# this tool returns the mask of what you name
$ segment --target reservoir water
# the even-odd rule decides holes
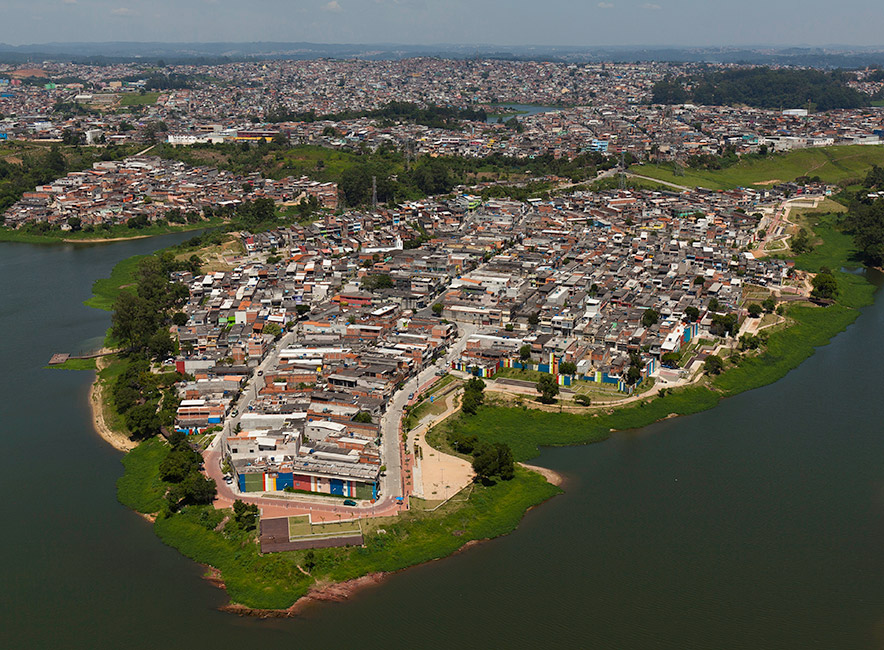
[[[549,647],[602,648],[879,649],[884,643],[884,408],[882,393],[884,299],[863,311],[857,322],[779,383],[729,399],[714,410],[614,436],[610,441],[592,446],[546,450],[536,462],[567,474],[566,493],[529,512],[517,532],[444,560],[399,573],[345,603],[316,605],[295,620],[244,619],[217,612],[226,595],[199,578],[203,569],[162,544],[145,521],[115,501],[115,481],[122,472],[120,456],[93,433],[86,399],[92,373],[42,369],[52,352],[74,350],[104,333],[110,315],[81,305],[95,279],[106,276],[118,260],[168,244],[179,237],[88,247],[39,247],[0,243],[0,349],[4,365],[0,379],[3,483],[0,642],[3,648],[94,648],[275,647],[446,648]]]
[[[521,118],[537,114],[542,113],[560,110],[559,108],[552,106],[548,106],[529,104],[499,104],[491,107],[488,118],[486,120],[487,123],[496,123],[500,115],[496,111],[501,110],[514,111],[514,113],[509,113],[503,116],[504,121],[508,119],[514,115],[519,118]]]

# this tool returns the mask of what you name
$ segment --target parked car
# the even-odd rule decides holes
[[[348,506],[356,506],[357,504],[355,500],[351,499],[347,499],[343,501],[343,505]]]

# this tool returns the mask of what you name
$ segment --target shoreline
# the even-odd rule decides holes
[[[307,592],[288,607],[281,609],[254,608],[238,603],[229,603],[218,608],[219,611],[243,617],[267,619],[297,617],[307,608],[319,603],[340,603],[348,600],[357,593],[369,587],[379,585],[392,575],[429,563],[439,561],[465,552],[474,547],[491,540],[493,538],[471,539],[450,554],[392,571],[378,571],[340,582],[315,582]],[[559,487],[565,482],[565,476],[550,469],[523,463],[518,463],[521,467],[541,475],[552,485]],[[202,564],[206,569],[203,579],[229,595],[221,570],[208,564]],[[523,515],[537,507],[542,504],[538,504],[528,508]]]
[[[92,416],[93,428],[101,439],[119,451],[126,453],[135,448],[137,444],[121,433],[113,431],[104,418],[104,388],[101,382],[100,373],[106,366],[104,361],[106,357],[97,357],[96,362],[95,378],[90,388],[89,397],[89,402]]]
[[[235,603],[229,603],[218,608],[221,612],[229,613],[244,617],[267,619],[274,618],[290,618],[298,616],[305,609],[317,603],[343,602],[349,599],[356,593],[369,587],[381,584],[390,575],[396,572],[373,572],[360,577],[337,583],[314,584],[307,593],[299,598],[290,606],[284,609],[273,609],[251,608],[247,606]],[[215,567],[207,566],[209,572],[203,578],[221,590],[228,591],[219,571]]]
[[[163,235],[137,235],[130,237],[100,238],[79,239],[75,238],[64,238],[59,241],[67,243],[110,243],[114,242],[135,240],[148,238]]]
[[[393,571],[378,571],[340,582],[316,582],[305,595],[300,597],[289,607],[282,609],[252,608],[238,603],[229,603],[218,608],[219,611],[245,617],[266,619],[277,618],[291,618],[296,617],[309,607],[321,603],[338,603],[347,601],[357,593],[369,587],[379,585],[392,575],[429,563],[439,561],[464,552],[491,539],[487,538],[470,540],[456,550],[451,555],[437,558]],[[227,593],[227,588],[220,570],[210,565],[204,565],[208,572],[202,577],[211,584]]]
[[[551,469],[526,463],[522,462],[517,463],[527,470],[536,472],[545,478],[547,482],[557,487],[561,487],[565,482],[565,476]]]
[[[709,379],[708,385],[698,386],[690,383],[665,396],[644,394],[635,398],[639,403],[626,408],[625,404],[597,405],[587,422],[586,436],[572,436],[557,426],[554,436],[538,436],[530,441],[535,450],[522,449],[521,458],[533,458],[542,447],[584,444],[604,441],[613,432],[639,428],[655,422],[714,408],[725,398],[778,381],[792,369],[799,366],[821,346],[829,344],[836,335],[851,325],[864,307],[874,300],[874,289],[859,291],[860,280],[849,280],[841,287],[845,294],[843,303],[824,309],[796,306],[791,325],[774,333],[769,346],[758,354],[727,368],[723,374]],[[187,543],[186,528],[157,533],[162,540],[186,556],[207,566],[205,579],[228,592],[228,602],[217,609],[235,615],[262,618],[296,617],[314,602],[343,602],[367,586],[380,583],[390,574],[462,552],[488,538],[475,539],[435,557],[390,571],[373,571],[359,577],[335,583],[326,580],[314,583],[292,602],[287,599],[275,601],[281,605],[291,602],[286,608],[270,609],[231,602],[222,571],[204,562],[213,560],[212,556]],[[111,430],[104,418],[102,400],[109,398],[96,375],[90,395],[96,430],[109,444],[122,451],[132,450],[136,444]],[[524,469],[540,475],[550,485],[560,487],[568,478],[550,469],[519,462]],[[232,572],[229,577],[236,588],[242,576]],[[544,416],[555,418],[556,413],[530,407]],[[592,429],[609,432],[605,437],[594,437]],[[97,363],[98,371],[107,366],[102,358]],[[518,522],[508,532],[496,533],[492,537],[507,534],[518,527]],[[544,501],[540,501],[521,512],[526,513]],[[375,563],[377,569],[387,568]],[[271,599],[263,604],[276,603]]]
[[[90,244],[111,243],[147,239],[176,234],[182,234],[219,227],[227,224],[228,222],[208,223],[191,224],[192,227],[169,229],[163,232],[158,232],[111,237],[96,237],[82,238],[58,236],[49,236],[32,233],[25,233],[5,227],[0,227],[0,242],[37,245]]]

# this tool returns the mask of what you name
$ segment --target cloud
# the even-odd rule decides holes
[[[116,8],[111,10],[111,14],[116,16],[127,17],[135,15],[135,11],[129,8],[123,7],[119,7],[121,8]]]
[[[342,12],[342,8],[337,0],[332,0],[322,7],[326,11],[338,13]]]
[[[659,10],[663,8],[658,4],[654,3],[645,3],[641,5],[640,5],[642,9],[649,10]]]
[[[614,8],[614,4],[613,3],[605,2],[600,2],[596,5],[601,9],[609,9]]]

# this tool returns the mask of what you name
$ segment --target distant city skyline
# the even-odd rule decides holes
[[[11,0],[5,3],[2,41],[11,45],[59,42],[153,41],[158,42],[243,42],[266,41],[350,44],[423,44],[577,46],[735,46],[757,44],[808,46],[869,46],[884,45],[884,17],[879,0],[845,0],[836,5],[824,0],[744,0],[738,3],[718,0],[630,0],[590,1],[575,6],[574,0],[546,0],[542,3],[519,0],[473,2],[466,0],[258,0],[248,3],[230,0],[83,0]]]

